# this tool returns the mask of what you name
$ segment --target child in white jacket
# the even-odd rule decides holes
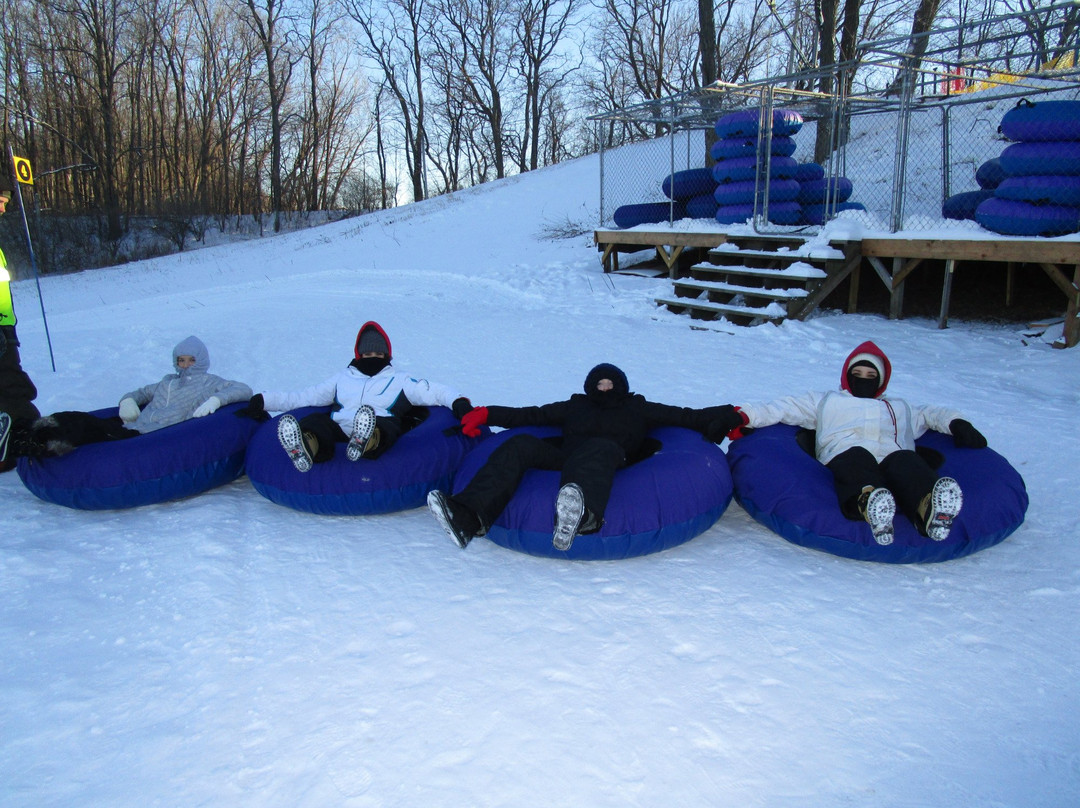
[[[984,448],[987,440],[955,410],[942,407],[914,406],[902,400],[883,397],[891,375],[891,364],[885,354],[870,340],[854,349],[844,362],[840,390],[781,398],[773,402],[744,404],[739,409],[747,427],[761,427],[783,422],[815,431],[815,456],[831,470],[842,513],[849,519],[866,519],[877,542],[884,545],[893,541],[893,520],[898,504],[919,530],[936,542],[946,539],[962,505],[962,491],[954,478],[940,477],[923,456],[916,452],[915,439],[930,430],[952,435],[957,447]]]
[[[308,406],[331,406],[330,413],[312,413],[299,420],[287,413],[278,420],[278,438],[298,471],[306,472],[316,463],[324,462],[334,457],[335,443],[348,442],[346,452],[349,460],[374,459],[386,452],[410,425],[409,413],[414,407],[443,406],[450,408],[458,419],[472,408],[469,401],[452,388],[410,376],[393,368],[390,342],[384,330],[373,320],[360,327],[354,347],[354,358],[346,368],[320,383],[305,389],[289,392],[264,392],[253,396],[247,408],[237,413],[262,420],[268,417],[266,411],[286,411]]]

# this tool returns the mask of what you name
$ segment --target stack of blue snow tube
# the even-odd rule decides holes
[[[796,198],[802,209],[802,224],[821,225],[834,213],[846,210],[866,210],[861,203],[849,201],[853,191],[853,182],[845,176],[825,177],[824,167],[817,163],[811,162],[799,165],[795,178],[799,184],[799,192]]]
[[[975,214],[980,204],[994,196],[994,191],[1005,178],[1000,158],[993,158],[986,161],[976,170],[975,178],[980,190],[964,192],[952,195],[946,199],[942,206],[942,214],[943,218],[954,220],[975,220]]]
[[[716,203],[715,219],[722,224],[742,223],[762,211],[765,187],[757,188],[766,171],[765,155],[760,152],[761,112],[757,109],[744,109],[723,116],[716,121],[714,129],[719,139],[709,150],[715,162],[711,173],[717,185],[713,195]],[[768,220],[776,224],[795,225],[801,223],[802,211],[798,202],[799,184],[794,178],[799,165],[791,156],[795,150],[794,135],[802,128],[803,120],[799,113],[791,110],[777,109],[772,112],[772,136],[769,149]]]
[[[994,195],[979,204],[975,212],[975,220],[985,228],[1001,234],[1023,236],[1058,236],[1080,231],[1080,100],[1043,101],[1036,103],[1024,100],[1003,116],[1000,131],[1013,142],[1000,155],[1000,168],[1005,177],[994,187]]]

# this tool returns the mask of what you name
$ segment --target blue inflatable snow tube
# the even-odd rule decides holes
[[[671,199],[684,201],[697,196],[711,192],[716,184],[710,168],[695,168],[677,172],[665,178],[662,184],[663,193]]]
[[[1005,235],[1028,236],[1060,236],[1080,231],[1080,207],[1070,207],[1054,205],[1037,205],[1021,201],[999,198],[995,196],[981,203],[975,211],[975,221],[986,229]]]
[[[1013,177],[1035,175],[1080,175],[1080,142],[1064,141],[1055,142],[1031,142],[1015,143],[1005,148],[1000,155],[1001,166],[1006,176]]]
[[[718,206],[716,201],[712,192],[688,199],[685,204],[688,218],[702,219],[714,219]]]
[[[779,425],[754,430],[745,437],[731,443],[727,452],[738,502],[755,519],[792,543],[851,559],[895,563],[937,562],[963,557],[1001,542],[1023,523],[1029,501],[1023,479],[1005,459],[991,449],[956,449],[950,436],[930,432],[916,442],[937,451],[945,457],[938,474],[955,478],[963,490],[964,504],[948,539],[939,543],[922,536],[904,516],[898,514],[894,520],[895,536],[893,543],[882,547],[874,541],[868,523],[846,519],[840,511],[830,470],[798,446],[795,426]]]
[[[765,166],[754,157],[742,157],[716,161],[712,169],[713,177],[718,184],[729,182],[753,181],[759,176],[764,176]],[[770,162],[769,175],[771,180],[782,179],[793,179],[798,169],[798,164],[792,157],[773,157]]]
[[[798,225],[803,223],[803,209],[797,202],[780,202],[774,203],[770,202],[768,209],[768,221],[774,224],[783,225]],[[715,218],[720,224],[742,224],[755,215],[755,209],[753,204],[738,204],[736,205],[726,205],[718,207]],[[757,212],[762,212],[763,208],[759,205]]]
[[[759,144],[757,135],[721,139],[714,142],[710,148],[710,155],[715,160],[728,159],[740,157],[757,157],[759,153]],[[775,136],[771,139],[770,153],[775,156],[789,157],[794,154],[797,146],[796,142],[793,138],[786,136]]]
[[[804,205],[811,204],[819,204],[825,202],[828,194],[831,201],[844,202],[849,199],[853,191],[853,184],[850,179],[842,176],[803,181],[799,183],[800,189],[796,200]]]
[[[716,186],[713,195],[717,204],[721,206],[749,204],[753,203],[757,192],[757,183],[753,181],[727,182]],[[800,184],[792,179],[777,179],[768,182],[768,193],[770,204],[793,201],[800,193]]]
[[[982,202],[994,197],[994,189],[983,189],[975,191],[965,192],[953,195],[946,199],[942,206],[942,218],[953,220],[974,220],[976,210]]]
[[[122,509],[168,501],[198,494],[236,479],[243,472],[246,447],[259,426],[255,421],[233,415],[243,404],[225,405],[210,416],[192,419],[129,439],[82,445],[64,456],[45,458],[20,458],[17,465],[18,475],[29,490],[43,500],[75,509],[90,510]],[[115,407],[94,411],[90,414],[103,418],[115,417],[119,411]]]
[[[347,460],[345,443],[336,444],[333,459],[315,465],[306,473],[298,472],[279,443],[277,433],[278,416],[262,425],[249,444],[246,471],[255,489],[272,502],[300,511],[328,515],[357,515],[387,513],[423,506],[430,490],[448,488],[462,459],[480,440],[465,437],[458,430],[448,435],[443,432],[460,424],[448,408],[432,407],[423,422],[402,435],[392,448],[375,459]],[[292,413],[298,420],[310,413],[329,410],[325,408],[300,408]]]
[[[761,114],[758,108],[741,110],[724,115],[717,120],[714,127],[716,134],[723,139],[751,136],[756,137],[759,131]],[[775,109],[772,113],[772,136],[790,137],[798,133],[803,124],[803,117],[795,110]]]
[[[1006,176],[999,156],[986,161],[976,170],[976,180],[981,189],[995,189]]]
[[[830,218],[843,211],[866,211],[865,206],[858,202],[847,201],[827,206],[823,204],[810,204],[802,206],[803,223],[811,225],[821,225],[825,223],[827,212]]]
[[[623,559],[661,551],[689,541],[715,524],[730,502],[733,490],[730,474],[722,450],[695,432],[677,427],[660,427],[648,433],[662,445],[656,453],[617,472],[605,516],[605,524],[598,533],[579,536],[567,552],[557,551],[552,544],[554,509],[561,473],[534,469],[527,472],[513,497],[486,535],[498,545],[537,556],[586,560]],[[497,447],[516,434],[528,433],[543,438],[560,434],[555,427],[521,427],[500,432],[468,454],[454,480],[453,493],[460,492]]]
[[[825,174],[823,166],[813,161],[808,163],[800,163],[797,168],[794,177],[798,182],[803,183],[820,180],[824,178]]]
[[[1038,205],[1055,205],[1069,207],[1080,207],[1080,176],[1031,175],[1004,178],[994,191],[994,195],[1002,199],[1020,200]]]
[[[1029,142],[1060,141],[1080,141],[1080,100],[1053,100],[1034,103],[1023,100],[1003,116],[1000,126],[1001,131],[1009,140]]]
[[[686,217],[685,203],[679,201],[671,202],[656,202],[625,205],[616,209],[612,217],[617,227],[624,229],[643,224],[667,222],[671,219],[676,220]]]

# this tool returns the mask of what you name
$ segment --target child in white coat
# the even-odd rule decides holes
[[[885,354],[870,340],[859,345],[844,361],[840,390],[781,398],[773,402],[744,404],[739,409],[746,426],[757,428],[783,422],[815,431],[814,456],[831,470],[842,513],[849,519],[865,519],[870,525],[876,542],[885,545],[893,542],[893,521],[898,505],[920,531],[937,542],[946,539],[963,503],[961,488],[953,478],[941,477],[915,448],[915,439],[930,430],[952,435],[957,447],[984,448],[987,440],[957,411],[945,407],[917,406],[884,395],[891,376],[891,364]]]
[[[346,442],[348,460],[375,459],[391,448],[403,432],[411,425],[410,411],[417,407],[442,406],[450,408],[458,419],[472,408],[468,400],[450,387],[410,376],[391,367],[392,353],[389,338],[378,323],[370,320],[359,329],[354,348],[354,358],[347,367],[320,383],[302,390],[287,392],[263,392],[252,397],[247,408],[237,413],[262,420],[268,417],[267,411],[282,412],[302,407],[331,406],[330,413],[312,413],[299,420],[287,412],[278,421],[278,439],[299,472],[309,471],[314,463],[324,462],[333,458],[336,443]]]

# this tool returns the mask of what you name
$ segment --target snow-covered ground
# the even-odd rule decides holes
[[[1073,806],[1080,791],[1080,554],[1074,452],[1080,440],[1080,353],[1020,338],[1017,328],[957,321],[940,331],[933,322],[825,312],[807,322],[745,329],[691,322],[652,305],[663,281],[603,274],[589,234],[555,241],[544,234],[597,220],[597,158],[587,158],[438,199],[304,232],[42,281],[57,369],[52,372],[33,282],[15,285],[25,365],[38,384],[42,412],[109,406],[124,392],[168,373],[171,347],[191,333],[208,343],[213,371],[261,389],[298,387],[320,381],[348,362],[359,324],[379,320],[393,339],[396,365],[457,387],[477,403],[533,404],[566,398],[598,361],[615,362],[627,372],[633,389],[659,402],[698,406],[833,387],[844,355],[861,340],[874,339],[893,359],[895,395],[957,406],[1023,474],[1032,499],[1026,523],[1007,541],[969,558],[934,565],[898,566],[849,561],[789,544],[732,505],[715,526],[687,544],[657,555],[616,562],[562,562],[514,553],[481,539],[458,551],[423,509],[367,518],[323,517],[290,511],[260,497],[246,478],[192,499],[125,511],[81,513],[39,501],[11,474],[0,476],[0,804],[7,806],[938,806]]]

